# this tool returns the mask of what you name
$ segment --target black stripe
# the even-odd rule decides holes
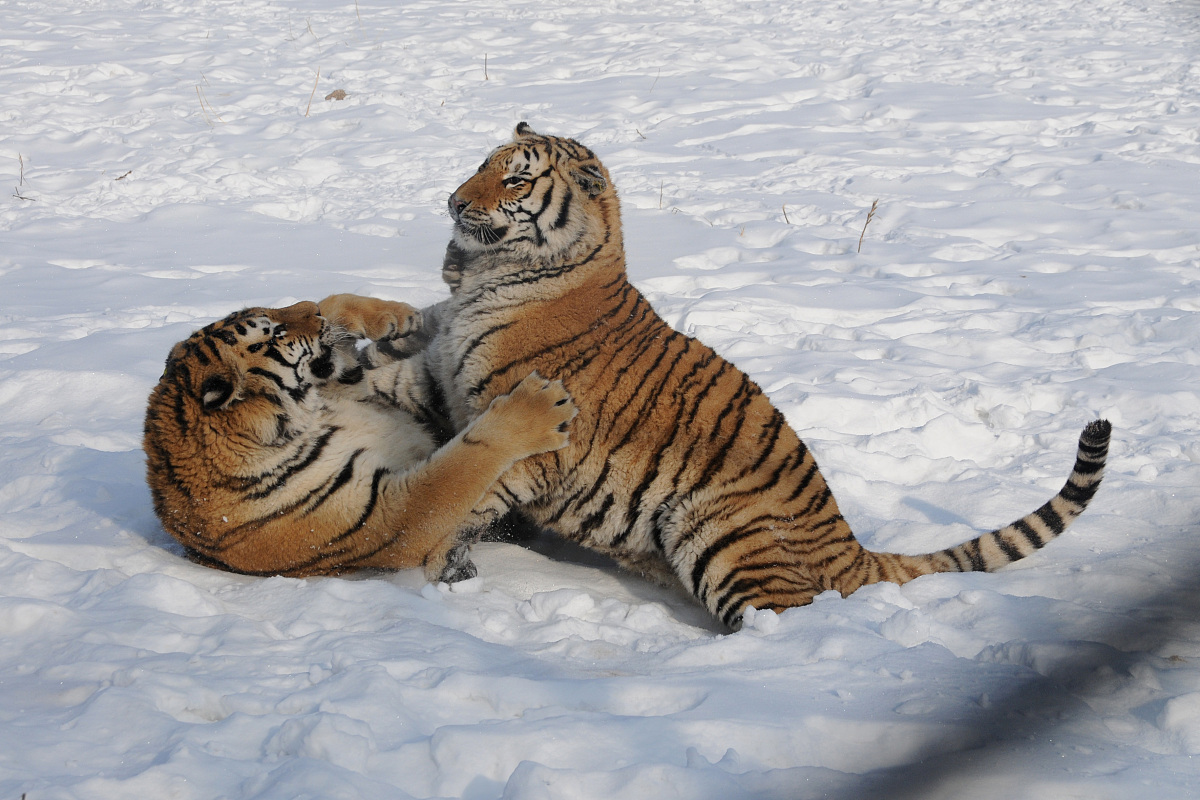
[[[986,571],[986,565],[983,559],[979,545],[979,538],[966,543],[962,546],[962,550],[969,560],[973,571]]]
[[[558,230],[563,228],[567,223],[572,202],[573,202],[573,194],[569,186],[566,189],[566,194],[561,203],[559,214],[551,225],[551,230]]]
[[[692,590],[693,594],[700,595],[700,583],[709,564],[718,554],[744,540],[760,533],[763,529],[756,527],[750,530],[739,528],[726,533],[711,544],[698,556],[693,566],[691,576]],[[695,536],[694,528],[689,535],[689,539]]]
[[[1079,485],[1070,482],[1063,487],[1059,494],[1062,498],[1080,506],[1086,506],[1095,495],[1099,487],[1099,482],[1095,483],[1083,485]]]
[[[310,495],[311,504],[304,510],[302,517],[310,514],[326,502],[329,498],[350,481],[353,476],[355,463],[365,450],[359,449],[350,455],[342,469],[324,491],[313,500]]]
[[[1024,556],[1018,548],[1009,542],[997,532],[992,534],[992,538],[1011,563],[1020,559]]]
[[[709,588],[709,593],[722,591],[741,571],[761,565],[761,561],[746,567],[743,562],[748,559],[761,558],[773,556],[776,560],[778,556],[778,543],[771,540],[768,544],[756,548],[744,554],[737,564],[718,582]],[[740,526],[738,530],[744,532],[748,536],[764,533],[786,522],[778,517],[771,515],[761,515]]]
[[[947,548],[941,552],[953,560],[959,572],[964,572],[968,571],[969,563],[959,556],[959,548]]]
[[[339,429],[331,426],[315,439],[307,455],[300,461],[288,467],[281,473],[272,472],[244,479],[247,485],[253,485],[267,478],[273,478],[272,482],[256,492],[247,495],[247,499],[256,500],[264,498],[270,495],[287,484],[291,477],[305,470],[320,458],[329,442]]]
[[[782,430],[786,423],[781,413],[776,409],[772,408],[773,413],[771,419],[764,428],[766,433],[764,442],[762,432],[759,436],[761,452],[758,459],[751,465],[745,468],[738,477],[744,477],[755,472],[762,467],[773,451]],[[778,471],[775,478],[771,482],[772,486],[778,479]]]
[[[359,530],[367,523],[377,504],[379,495],[379,486],[382,480],[389,472],[388,468],[380,467],[374,471],[368,499],[359,518],[350,528],[330,542],[331,543],[343,540]]]
[[[589,335],[608,325],[610,319],[620,319],[626,302],[632,295],[634,306],[627,314],[632,316],[641,298],[640,294],[627,282],[608,300],[613,301],[619,296],[619,302],[594,320],[587,330],[581,334],[573,334],[496,368],[468,389],[467,396],[476,397],[482,395],[493,381],[524,364],[535,362],[547,355],[569,348],[582,340],[589,341]],[[598,343],[589,346],[588,350],[594,350],[596,355],[609,353],[616,357],[609,348],[613,348],[616,343],[609,341],[602,346]],[[578,358],[556,360],[573,366],[575,371],[579,371],[593,360],[594,356],[582,364]],[[637,323],[621,322],[616,328],[620,336],[633,335],[624,326]],[[460,360],[456,376],[462,374],[466,358]],[[481,338],[495,332],[513,323],[508,323],[483,334]]]
[[[513,325],[513,322],[505,322],[491,327],[470,340],[465,348],[460,354],[458,362],[454,371],[454,376],[456,377],[462,374],[466,362],[469,357],[486,339],[503,330]]]
[[[207,365],[211,363],[205,353],[203,348],[207,349],[211,352],[212,358],[218,362],[221,360],[221,352],[217,345],[213,342],[211,338],[206,338],[200,343],[204,348],[196,347],[195,354],[202,364]]]
[[[247,370],[247,374],[254,374],[265,378],[276,384],[281,391],[289,391],[282,378],[275,373],[260,367],[252,367]]]
[[[814,496],[805,507],[794,516],[799,519],[803,519],[811,515],[815,515],[824,509],[833,498],[832,493],[826,484],[823,490]],[[816,465],[814,461],[814,479],[819,470],[815,470]]]
[[[1064,521],[1061,517],[1053,508],[1049,502],[1035,511],[1035,513],[1050,530],[1056,535],[1061,534],[1065,527]]]
[[[287,360],[277,346],[273,344],[267,347],[267,349],[264,355],[269,358],[286,367],[293,368],[295,365]]]
[[[728,400],[712,427],[709,437],[710,443],[715,442],[720,432],[721,424],[730,413],[734,413],[734,424],[732,430],[725,436],[722,444],[718,446],[715,455],[711,457],[696,481],[696,485],[709,486],[713,479],[723,468],[730,451],[737,442],[745,422],[745,411],[754,398],[754,394],[747,391],[750,386],[749,380],[745,379],[734,394]],[[732,406],[736,400],[737,408]]]
[[[1013,527],[1019,531],[1026,539],[1033,548],[1040,549],[1045,543],[1038,532],[1023,519],[1013,523]]]
[[[843,579],[845,575],[853,570],[862,569],[869,572],[869,568],[866,564],[867,553],[865,549],[859,548],[847,564],[835,573],[830,574],[824,569],[820,570],[824,575],[828,585],[835,588],[843,584]],[[822,565],[831,564],[840,556],[845,554],[846,550],[842,549],[837,556],[823,560]],[[847,543],[855,539],[851,535],[842,539],[837,543]]]
[[[190,373],[185,365],[179,364],[177,368],[177,378],[175,382],[174,413],[175,420],[182,435],[188,435],[190,427],[185,412],[186,399],[189,395],[186,388],[190,384],[191,378]]]
[[[615,496],[610,493],[605,498],[598,509],[580,522],[577,527],[578,531],[582,536],[587,537],[591,531],[600,525],[604,522],[607,514],[612,507],[615,501]],[[621,532],[620,539],[624,540],[629,534],[628,528]]]
[[[715,605],[717,612],[726,624],[731,624],[731,620],[725,619],[733,608],[748,602],[753,604],[753,598],[762,596],[768,592],[761,579],[757,578],[745,578],[736,582],[716,600]]]
[[[779,485],[782,480],[784,473],[792,472],[803,463],[806,450],[801,442],[799,447],[780,460],[779,464],[767,475],[764,481],[742,490],[722,493],[722,498],[727,502],[740,497],[753,497],[772,490]],[[731,480],[730,483],[743,479],[750,474],[750,470],[745,470],[736,478]],[[806,474],[807,480],[811,481],[811,474]]]
[[[583,493],[574,503],[575,508],[580,510],[588,503],[606,486],[608,477],[611,467],[611,462],[606,459],[604,465],[596,479],[592,484],[590,489]]]

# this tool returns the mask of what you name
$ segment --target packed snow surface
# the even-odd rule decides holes
[[[1200,789],[1200,542],[1200,6],[1193,0],[717,0],[436,2],[211,0],[5,0],[0,6],[0,798],[464,798],[468,800],[812,798],[1187,798]],[[580,138],[608,164],[623,198],[631,277],[672,325],[701,339],[754,376],[812,448],[860,540],[873,549],[922,552],[953,544],[1027,513],[1062,486],[1081,426],[1101,415],[1115,424],[1109,473],[1092,507],[1059,541],[1002,573],[933,576],[752,617],[738,634],[720,632],[685,595],[651,586],[551,540],[477,547],[480,577],[452,587],[426,585],[415,572],[303,580],[228,575],[189,563],[152,515],[140,447],[143,407],[171,344],[228,311],[352,291],[424,305],[447,295],[439,277],[448,195],[523,118],[538,131]]]

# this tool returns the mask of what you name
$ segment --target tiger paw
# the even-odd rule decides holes
[[[446,555],[445,562],[439,567],[434,564],[428,564],[426,568],[426,579],[434,583],[456,583],[476,577],[478,570],[469,556],[469,545],[465,542],[460,542],[451,549]]]
[[[469,559],[460,563],[448,565],[442,572],[438,579],[438,582],[451,583],[456,583],[471,579],[477,576],[478,572],[477,568],[472,561]]]
[[[321,316],[355,336],[376,341],[391,341],[412,335],[420,331],[422,326],[421,311],[407,304],[350,294],[334,294],[319,302]]]
[[[448,286],[452,294],[456,292],[462,283],[467,255],[455,242],[451,241],[448,246],[443,260],[442,273],[443,280]]]
[[[510,441],[528,455],[563,449],[569,442],[567,427],[579,412],[561,381],[549,381],[534,371],[519,383],[510,393],[494,399],[481,421],[491,415],[503,429],[497,432],[499,436]]]

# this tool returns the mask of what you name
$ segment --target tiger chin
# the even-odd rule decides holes
[[[436,328],[436,306],[424,314],[405,304],[335,295],[318,304],[306,301],[284,308],[249,308],[210,325],[172,347],[163,376],[149,398],[144,431],[147,477],[158,519],[195,561],[243,574],[299,576],[336,574],[364,567],[391,569],[422,568],[428,580],[462,580],[476,574],[461,536],[473,510],[500,476],[522,458],[563,448],[575,409],[561,383],[530,373],[455,436],[430,376],[424,349]],[[357,345],[362,338],[375,340],[363,349]]]
[[[542,526],[610,556],[634,571],[665,581],[677,581],[725,624],[737,628],[747,607],[779,609],[804,605],[831,588],[845,595],[876,581],[903,583],[921,575],[946,571],[991,571],[1031,554],[1059,534],[1085,509],[1101,482],[1111,430],[1108,421],[1095,420],[1082,431],[1074,467],[1062,490],[1037,510],[1004,527],[957,546],[918,556],[865,550],[854,537],[808,448],[754,381],[704,344],[667,326],[627,278],[618,201],[609,173],[592,151],[572,139],[540,135],[521,122],[511,143],[500,146],[448,199],[454,230],[442,274],[453,290],[434,349],[436,368],[456,426],[467,425],[532,370],[563,381],[580,410],[567,448],[527,459],[503,476],[474,515],[480,525],[516,506]]]

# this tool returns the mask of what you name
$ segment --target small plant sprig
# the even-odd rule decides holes
[[[214,127],[213,118],[222,124],[226,123],[217,113],[208,100],[206,95],[200,85],[196,85],[196,91],[200,104],[203,117],[210,128]],[[207,81],[202,74],[202,78],[207,85]]]
[[[320,69],[318,67],[313,87],[304,116],[307,118],[311,109],[311,105],[319,83],[320,73]]]
[[[32,202],[36,201],[36,198],[25,196],[22,191],[22,187],[24,186],[24,166],[23,155],[19,153],[18,155],[20,167],[19,180],[19,184],[14,190],[14,197],[21,200]]]
[[[861,251],[863,240],[867,227],[872,220],[876,212],[879,200],[877,198],[872,204],[863,227],[858,244],[857,252],[861,253]]]

